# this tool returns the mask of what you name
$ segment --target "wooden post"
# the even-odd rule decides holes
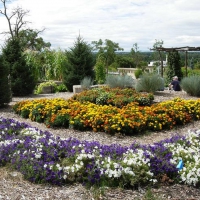
[[[160,49],[158,52],[159,52],[161,63],[161,77],[163,77],[163,61]]]
[[[188,73],[187,71],[188,61],[188,53],[189,52],[185,51],[185,60],[186,74],[186,78]]]

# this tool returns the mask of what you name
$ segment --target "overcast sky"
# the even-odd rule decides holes
[[[13,2],[9,6],[10,10],[13,7],[19,6],[26,10],[30,10],[29,15],[25,19],[32,22],[29,26],[33,29],[46,29],[40,36],[47,42],[51,42],[52,48],[59,49],[57,48],[66,49],[72,47],[80,32],[81,37],[90,44],[93,41],[109,39],[119,44],[124,50],[129,52],[135,42],[137,43],[140,51],[150,51],[148,50],[154,46],[155,40],[164,40],[164,47],[177,47],[188,46],[195,47],[200,46],[200,4],[199,0],[104,0],[21,0],[10,0]],[[0,15],[0,32],[7,31],[8,27],[6,19],[3,15]],[[4,39],[2,34],[0,37],[0,44],[2,44]],[[0,0],[0,9],[2,9],[2,3]]]

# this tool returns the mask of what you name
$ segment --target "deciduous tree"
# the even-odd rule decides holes
[[[99,41],[93,41],[92,43],[94,50],[98,50],[98,54],[102,56],[104,56],[105,60],[105,63],[104,64],[106,69],[106,73],[108,73],[108,66],[112,64],[115,60],[115,56],[116,56],[115,52],[118,51],[123,51],[123,48],[119,47],[119,44],[112,41],[108,39],[106,39],[104,43],[101,38]]]

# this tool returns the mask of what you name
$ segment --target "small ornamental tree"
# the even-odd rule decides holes
[[[97,59],[97,61],[94,67],[95,73],[95,80],[98,84],[102,84],[105,83],[106,77],[106,70],[104,66],[104,57],[99,56]]]
[[[3,58],[0,54],[0,75],[1,73],[0,78],[0,107],[4,106],[4,105],[9,103],[11,100],[11,93],[9,79],[9,71],[8,66],[7,68],[5,61],[4,63]]]
[[[81,81],[85,78],[83,77],[90,77],[93,79],[94,74],[93,72],[94,62],[94,58],[93,56],[91,47],[79,36],[75,42],[73,47],[71,47],[69,51],[66,51],[67,61],[65,64],[65,70],[63,78],[64,85],[65,84],[69,91],[73,91],[73,85],[80,85]]]
[[[27,64],[25,60],[24,56],[22,52],[22,48],[18,39],[14,38],[15,39],[9,39],[6,43],[5,47],[2,50],[2,56],[5,61],[6,65],[8,68],[11,78],[11,88],[13,96],[24,96],[32,93],[34,88],[36,84],[32,71],[32,66]]]

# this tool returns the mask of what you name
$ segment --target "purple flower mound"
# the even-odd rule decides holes
[[[171,164],[172,154],[168,148],[163,145],[166,143],[174,143],[177,141],[183,140],[186,138],[177,136],[160,142],[153,145],[140,145],[134,142],[130,147],[122,146],[117,144],[107,145],[102,145],[98,142],[81,141],[75,138],[63,139],[55,136],[47,131],[44,132],[31,127],[24,123],[20,123],[13,120],[0,118],[0,165],[2,166],[9,162],[12,166],[23,174],[26,179],[36,183],[49,183],[57,185],[61,185],[70,182],[79,181],[83,183],[97,184],[106,178],[106,173],[110,170],[109,167],[114,167],[112,172],[109,176],[118,183],[120,181],[114,177],[122,177],[119,171],[124,169],[126,171],[132,170],[128,165],[127,168],[118,163],[123,163],[124,155],[130,150],[137,154],[138,149],[142,149],[144,152],[142,156],[150,163],[149,167],[150,171],[149,173],[153,173],[154,178],[161,174],[166,174],[170,177],[175,177],[179,174],[175,164]],[[127,173],[124,177],[128,177]]]
[[[185,137],[181,136],[174,136],[171,138],[169,138],[161,141],[157,143],[154,143],[154,145],[150,145],[146,148],[156,156],[151,158],[150,159],[151,172],[153,172],[155,176],[162,174],[166,174],[171,178],[177,175],[178,175],[178,170],[176,167],[176,165],[171,163],[170,161],[173,157],[172,156],[172,152],[170,152],[168,148],[164,146],[164,144],[169,143],[175,143],[178,141],[184,141],[185,139]]]

